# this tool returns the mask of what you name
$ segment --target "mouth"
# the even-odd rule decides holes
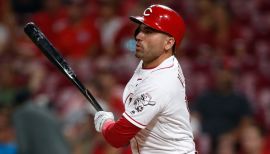
[[[138,51],[142,49],[142,46],[140,44],[136,44],[136,51]]]

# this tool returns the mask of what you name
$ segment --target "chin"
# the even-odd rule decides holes
[[[136,54],[135,53],[135,57],[139,59],[143,59],[142,58],[140,55]]]
[[[136,51],[135,56],[140,59],[142,59],[143,55],[143,53],[139,51]]]

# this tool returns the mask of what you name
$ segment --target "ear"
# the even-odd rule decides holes
[[[168,50],[172,49],[173,45],[174,45],[175,41],[173,37],[168,37],[165,41],[165,46],[164,47],[165,51],[169,51]]]

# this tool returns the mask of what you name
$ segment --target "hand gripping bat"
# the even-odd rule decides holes
[[[30,22],[25,25],[24,30],[24,31],[27,35],[33,42],[42,52],[63,74],[75,85],[86,98],[92,105],[97,111],[103,111],[103,110],[92,94],[85,87],[76,76],[76,75],[69,65],[65,60],[63,57],[52,44],[40,30],[33,22]]]

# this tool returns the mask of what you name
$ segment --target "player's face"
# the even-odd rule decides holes
[[[174,39],[166,34],[163,33],[149,27],[143,24],[141,24],[138,28],[135,33],[136,45],[136,57],[142,60],[144,64],[148,64],[152,63],[156,60],[160,58],[163,54],[166,54],[169,49],[173,46],[174,40]]]

